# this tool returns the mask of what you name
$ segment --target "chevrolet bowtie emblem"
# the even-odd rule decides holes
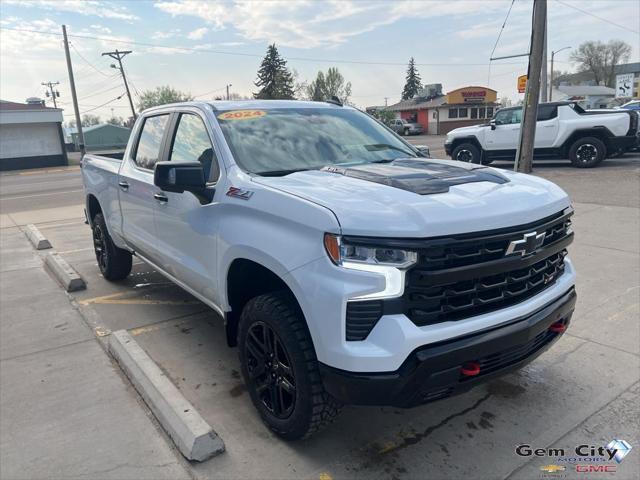
[[[567,470],[565,466],[557,465],[546,465],[540,467],[540,470],[550,473],[554,473]]]
[[[544,231],[538,235],[536,231],[525,234],[521,240],[511,241],[506,251],[505,256],[516,254],[523,256],[534,253],[543,244],[546,234]]]

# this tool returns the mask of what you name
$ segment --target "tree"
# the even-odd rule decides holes
[[[619,40],[611,40],[606,44],[600,41],[588,41],[583,43],[572,53],[571,58],[573,62],[578,64],[578,70],[592,73],[596,84],[614,87],[615,82],[614,69],[616,65],[627,61],[631,54],[631,46],[624,42]]]
[[[286,66],[286,62],[280,55],[274,43],[268,47],[267,52],[258,71],[258,78],[254,85],[260,88],[259,92],[253,94],[256,99],[294,99],[294,87],[292,75]]]
[[[408,65],[405,85],[402,94],[401,99],[406,100],[410,99],[416,96],[419,91],[422,87],[421,80],[420,76],[415,66],[415,62],[413,57],[411,57]]]
[[[392,111],[385,109],[376,109],[370,114],[384,124],[388,125],[390,121],[396,118],[396,114]]]
[[[347,82],[337,68],[331,67],[325,73],[319,71],[316,78],[307,87],[307,97],[313,101],[324,101],[333,97],[337,97],[342,103],[347,104],[351,95],[351,82]]]
[[[169,86],[161,86],[156,88],[153,90],[147,90],[142,92],[139,98],[138,105],[138,110],[142,111],[151,107],[170,103],[194,100],[190,93],[181,92]]]
[[[508,97],[503,97],[501,98],[500,98],[499,102],[502,108],[508,107],[512,106],[512,102],[510,98]]]
[[[85,114],[82,116],[81,123],[82,127],[88,127],[99,124],[100,122],[100,117],[96,115],[89,114]]]
[[[124,122],[123,121],[122,117],[117,117],[113,116],[105,121],[107,122],[105,123],[118,126],[122,126]]]

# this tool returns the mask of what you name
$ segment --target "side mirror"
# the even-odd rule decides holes
[[[489,125],[491,129],[491,130],[495,130],[496,128],[496,123],[495,119],[491,119],[489,123]]]
[[[414,145],[417,150],[421,153],[423,157],[430,158],[431,158],[430,151],[429,147],[426,145]]]
[[[164,191],[178,193],[182,193],[185,191],[196,193],[202,192],[206,187],[206,183],[204,177],[204,171],[202,166],[199,162],[187,163],[163,162],[159,162],[155,165],[154,180],[154,184]]]

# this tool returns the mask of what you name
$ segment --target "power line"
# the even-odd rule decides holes
[[[119,51],[116,49],[115,51],[107,52],[103,52],[101,56],[108,56],[118,61],[118,65],[112,64],[111,67],[119,70],[122,76],[123,81],[133,116],[134,121],[137,117],[131,95],[127,81],[126,75],[122,63],[122,59],[133,51],[129,50],[125,51]]]
[[[223,86],[223,87],[212,90],[201,94],[195,95],[192,97],[196,98],[208,95],[225,89],[226,87],[227,86]]]
[[[73,49],[80,58],[88,65],[94,70],[98,73],[106,77],[109,77],[110,75],[101,71],[94,65],[85,58],[76,48],[72,42],[70,44]]]
[[[70,37],[102,41],[132,45],[161,48],[173,50],[208,53],[223,55],[259,58],[263,58],[263,54],[255,54],[243,52],[232,52],[209,49],[170,46],[158,44],[131,41],[85,35],[67,35]],[[343,64],[366,65],[399,66],[406,66],[406,62],[378,62],[349,60],[327,59],[308,57],[287,57],[287,61],[302,61]],[[441,67],[457,67],[480,66],[487,66],[487,63],[414,63],[418,66]],[[0,27],[0,30],[7,30],[60,36],[59,33],[53,32],[7,27]],[[512,63],[503,63],[503,65],[520,65],[524,62],[514,62]]]
[[[556,2],[573,9],[582,13],[598,19],[605,22],[635,34],[640,34],[640,32],[629,28],[623,25],[614,22],[610,20],[592,13],[570,4],[565,2],[561,0],[556,0]]]
[[[512,1],[509,8],[505,18],[501,27],[497,38],[493,48],[489,57],[492,58],[494,54],[502,34],[508,20],[511,11],[516,0],[512,0]]]
[[[497,38],[489,57],[487,86],[490,84],[491,74],[491,59],[492,59],[501,37],[509,17],[514,4],[516,0],[512,0],[505,18],[501,27]]]
[[[105,90],[88,95],[78,98],[78,100],[82,100],[96,96],[122,87],[123,86],[119,84]]]
[[[105,106],[122,98],[126,93],[127,92],[123,92],[120,96],[114,98],[102,104],[88,110],[86,110],[83,112],[81,113],[85,114],[95,110],[99,108],[101,108]]]

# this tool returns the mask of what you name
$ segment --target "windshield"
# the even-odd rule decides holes
[[[356,110],[327,108],[284,108],[278,109],[225,111],[216,113],[225,138],[239,166],[248,172],[260,175],[285,175],[296,171],[317,169],[330,165],[350,165],[388,162],[395,159],[421,156],[417,150],[400,139],[386,128],[370,117]]]

